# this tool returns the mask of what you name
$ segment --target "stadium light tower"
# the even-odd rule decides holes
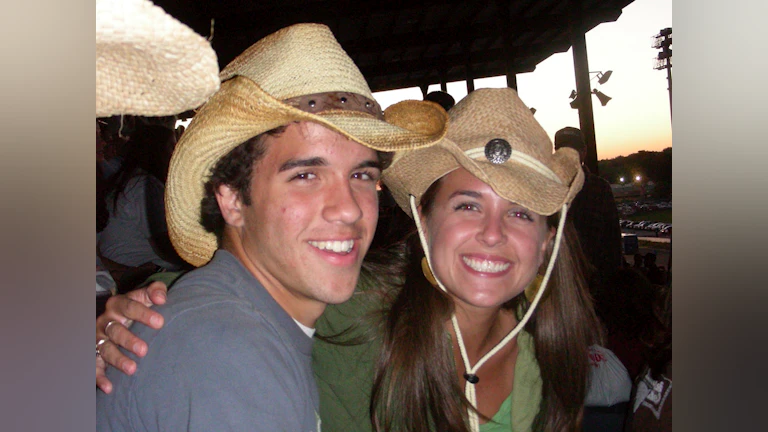
[[[659,34],[652,37],[652,48],[656,48],[661,50],[658,55],[654,60],[654,69],[657,70],[667,69],[668,75],[668,87],[670,107],[670,116],[672,116],[672,87],[671,64],[672,52],[671,48],[672,42],[672,28],[670,27],[661,30]]]

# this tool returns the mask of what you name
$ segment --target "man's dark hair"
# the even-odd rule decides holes
[[[254,166],[264,155],[267,150],[263,140],[268,136],[278,136],[286,130],[287,124],[253,137],[236,147],[218,161],[212,169],[209,180],[204,185],[205,195],[201,201],[201,224],[207,231],[215,234],[220,243],[224,231],[225,223],[216,198],[216,192],[220,186],[225,185],[236,191],[240,195],[243,205],[251,205],[250,194],[250,188]],[[386,168],[392,159],[392,153],[376,152],[382,165],[382,169]]]
[[[250,185],[254,166],[264,155],[267,150],[263,140],[268,136],[278,136],[285,131],[287,126],[281,126],[253,137],[236,147],[218,161],[211,170],[210,177],[204,186],[205,194],[201,202],[201,224],[209,232],[213,232],[221,242],[225,223],[216,198],[216,192],[220,186],[225,185],[238,192],[244,205],[250,205]]]

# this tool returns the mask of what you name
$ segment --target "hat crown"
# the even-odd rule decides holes
[[[474,91],[461,101],[449,112],[450,126],[446,136],[463,151],[485,147],[492,140],[501,139],[510,144],[512,151],[524,153],[545,163],[552,155],[553,147],[546,132],[532,116],[528,108],[519,98],[512,88],[504,89],[479,89]]]
[[[260,40],[247,49],[222,70],[220,77],[222,82],[238,75],[249,78],[278,101],[311,94],[330,92],[352,92],[373,99],[373,95],[362,74],[352,60],[337,41],[328,27],[321,24],[297,24],[278,31]]]

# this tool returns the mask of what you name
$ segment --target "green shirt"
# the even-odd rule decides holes
[[[375,365],[380,347],[379,340],[360,345],[340,346],[317,340],[313,350],[313,367],[320,396],[320,415],[323,421],[323,432],[372,431],[369,413],[370,393],[373,383]],[[481,425],[480,432],[523,432],[532,430],[533,422],[540,409],[542,385],[539,368],[535,358],[533,340],[529,334],[522,330],[517,337],[519,349],[515,367],[515,375],[513,391],[503,403],[491,422]],[[316,326],[319,334],[334,334],[347,328],[359,317],[377,308],[376,297],[365,293],[365,288],[359,286],[351,300],[343,304],[328,306]]]

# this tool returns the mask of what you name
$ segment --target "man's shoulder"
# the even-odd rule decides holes
[[[144,327],[143,332],[152,334],[151,339],[159,338],[177,342],[188,341],[193,342],[202,340],[208,336],[215,337],[219,344],[230,343],[241,343],[247,340],[269,339],[269,335],[274,333],[274,326],[269,316],[259,305],[225,290],[214,284],[195,283],[195,278],[185,281],[179,281],[180,286],[174,286],[165,305],[154,307],[157,311],[163,315],[165,323],[161,331],[156,332],[152,329]]]
[[[610,190],[610,183],[605,179],[599,176],[592,173],[588,173],[585,178],[585,186],[589,185],[591,187],[602,189],[606,189]]]

